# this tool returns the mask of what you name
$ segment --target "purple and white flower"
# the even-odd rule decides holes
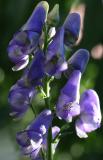
[[[60,94],[56,107],[56,113],[59,118],[62,119],[66,120],[67,122],[71,122],[73,117],[74,117],[80,114],[80,109],[79,100],[80,94],[79,92],[80,86],[81,72],[79,70],[75,70],[70,76],[67,83],[66,84],[61,90]]]
[[[86,90],[82,95],[80,99],[80,115],[77,121],[76,122],[76,126],[75,124],[77,135],[81,138],[87,138],[88,136],[87,134],[95,130],[100,127],[101,121],[101,116],[100,105],[99,98],[97,94],[94,90],[90,89],[88,90]]]
[[[15,34],[14,35],[13,39],[10,42],[8,48],[8,53],[9,57],[14,64],[15,62],[15,66],[13,68],[14,72],[15,71],[22,69],[27,66],[27,65],[29,61],[29,54],[33,53],[38,47],[39,41],[39,39],[41,35],[43,27],[47,18],[47,15],[49,7],[47,2],[45,1],[41,1],[36,7],[29,19],[21,29]]]

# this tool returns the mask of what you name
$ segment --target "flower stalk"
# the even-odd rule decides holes
[[[22,118],[29,108],[31,109],[35,117],[31,123],[22,131],[17,133],[16,138],[17,142],[19,145],[23,154],[28,156],[32,160],[53,160],[53,156],[56,150],[56,148],[61,138],[68,134],[73,133],[68,130],[70,126],[69,123],[73,121],[74,117],[77,117],[75,124],[75,129],[78,137],[83,138],[87,138],[89,133],[99,128],[101,124],[101,114],[99,98],[97,93],[93,90],[89,89],[80,95],[80,83],[81,79],[86,67],[89,60],[89,52],[85,49],[80,49],[72,55],[69,61],[66,56],[66,47],[69,51],[73,47],[79,36],[80,26],[80,15],[77,13],[70,13],[67,17],[63,24],[58,28],[57,25],[59,21],[59,6],[55,5],[53,9],[48,14],[49,4],[45,1],[43,1],[38,4],[30,17],[25,24],[19,30],[13,37],[8,46],[8,55],[11,60],[14,64],[13,71],[17,71],[22,69],[29,65],[24,71],[22,77],[11,88],[9,92],[8,100],[10,104],[11,108],[11,116],[15,118]],[[62,78],[62,74],[66,75],[67,81],[65,85],[60,89],[60,93],[58,97],[56,102],[50,101],[53,100],[53,95],[51,95],[51,91],[52,85],[51,83],[54,79],[54,77],[58,79]],[[45,101],[45,109],[37,115],[37,111],[34,105],[31,103],[39,92],[43,96],[41,96]],[[57,126],[53,126],[52,123],[55,114],[58,119],[66,121],[64,125],[60,128]],[[52,108],[52,102],[56,108]],[[30,64],[29,62],[30,57],[32,62]]]
[[[50,127],[48,131],[47,144],[47,148],[48,146],[47,151],[47,160],[53,160],[52,149],[52,128]]]
[[[51,125],[48,130],[47,141],[47,160],[53,160],[52,149],[52,125]],[[49,107],[47,108],[51,109],[50,104],[50,84],[52,80],[52,78],[50,79],[51,78],[47,76],[49,75],[46,75],[46,79],[45,90],[46,95],[45,99],[45,103],[46,107]],[[44,39],[45,37],[44,44],[44,49],[43,49],[45,54],[46,51],[48,46],[48,30],[46,25],[44,25],[44,35],[45,33]]]
[[[52,124],[49,128],[48,132],[47,141],[47,160],[53,160],[52,149]],[[50,83],[51,81],[48,77],[47,75],[46,80],[47,80],[46,83],[46,95],[47,95],[45,99],[45,103],[48,108],[51,109],[50,104]]]

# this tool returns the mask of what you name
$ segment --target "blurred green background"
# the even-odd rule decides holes
[[[25,23],[29,16],[32,12],[35,6],[39,1],[37,0],[0,0],[0,160],[21,160],[25,159],[20,155],[19,149],[16,143],[15,136],[17,130],[24,128],[33,117],[32,113],[28,112],[24,119],[18,122],[14,122],[9,116],[9,110],[10,112],[9,105],[7,99],[9,89],[16,81],[20,76],[23,72],[12,72],[11,68],[13,64],[9,61],[7,53],[7,46],[14,33]],[[48,0],[50,6],[50,10],[54,5],[55,3],[59,3],[60,9],[61,23],[62,23],[69,11],[75,11],[80,13],[82,20],[81,37],[77,44],[73,49],[72,53],[79,48],[85,48],[89,50],[91,54],[91,59],[84,74],[82,78],[81,92],[87,88],[94,88],[97,92],[100,98],[101,105],[101,109],[103,112],[103,52],[103,0]],[[88,139],[79,139],[76,135],[74,129],[72,134],[70,134],[63,138],[59,144],[56,155],[55,156],[55,160],[103,160],[103,131],[102,124],[100,129],[90,134]],[[59,88],[63,84],[62,80],[57,81]]]

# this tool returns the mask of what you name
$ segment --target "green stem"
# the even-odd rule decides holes
[[[47,142],[47,160],[53,160],[52,149],[52,128],[51,125],[48,131]],[[46,79],[46,88],[45,86],[46,92],[46,97],[48,98],[45,98],[45,103],[48,108],[51,109],[50,102],[50,82],[51,82],[49,78],[47,76]]]
[[[48,131],[47,142],[47,160],[53,160],[52,155],[52,125],[51,125]],[[51,82],[48,76],[46,76],[45,90],[46,96],[45,100],[46,108],[47,106],[50,110],[51,109],[50,104],[50,82]],[[45,25],[44,28],[45,39],[44,44],[44,50],[43,50],[45,54],[48,46],[48,35],[49,27],[48,29]]]
[[[43,159],[44,160],[45,160],[45,155],[43,151],[43,149],[41,149],[41,155]]]
[[[36,117],[36,112],[33,106],[32,105],[31,103],[30,106],[30,107],[35,117]]]
[[[52,149],[52,127],[50,127],[48,131],[47,147],[48,147],[47,150],[47,160],[53,160]]]

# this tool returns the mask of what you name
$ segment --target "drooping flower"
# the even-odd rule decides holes
[[[68,63],[68,68],[65,72],[66,77],[70,77],[69,76],[73,70],[80,70],[81,74],[82,73],[84,72],[86,67],[89,60],[89,56],[90,58],[88,50],[84,49],[80,49],[74,53],[70,58],[67,63]]]
[[[65,55],[64,44],[68,46],[69,47],[74,44],[77,39],[79,34],[80,24],[80,18],[79,14],[75,13],[73,13],[69,15],[66,19],[62,27],[58,29],[54,37],[53,38],[52,42],[50,43],[47,49],[46,58],[46,72],[51,75],[57,76],[61,74],[61,72],[62,72],[68,69],[67,63],[65,59]]]
[[[11,111],[13,111],[9,114],[15,118],[21,118],[27,110],[29,108],[32,97],[34,97],[36,93],[36,91],[32,88],[28,88],[22,87],[17,84],[13,85],[15,86],[12,86],[9,92],[8,100],[11,107]]]
[[[57,56],[55,57],[59,56],[57,57],[62,56],[64,59],[64,42],[63,44],[64,40],[64,31],[63,27],[62,27],[58,29],[54,37],[53,38],[52,42],[50,43],[47,49],[46,59],[49,61],[50,60],[54,57]]]
[[[40,160],[38,159],[42,160],[42,157],[40,153],[41,149],[43,149],[46,153],[47,149],[47,134],[46,132],[44,136],[43,136],[37,132],[34,132],[34,130],[23,130],[25,131],[18,132],[16,137],[17,141],[20,146],[21,150],[24,155],[28,156],[33,160]],[[60,130],[60,128],[56,126],[55,126],[53,127],[52,128],[52,134],[53,140],[59,132]],[[58,139],[58,141],[52,144],[52,148],[53,154],[54,154],[59,141]]]
[[[84,49],[78,49],[80,50],[76,51],[68,61],[69,66],[70,65],[72,65],[73,68],[81,71],[81,73],[83,73],[86,67],[89,60],[89,56],[90,58],[88,50]]]
[[[78,38],[80,29],[80,15],[77,13],[72,13],[68,15],[63,25],[64,29],[64,42],[66,46],[70,47],[70,46],[74,45]]]
[[[71,122],[73,117],[79,115],[80,113],[79,98],[80,97],[79,92],[80,85],[81,73],[79,70],[74,70],[70,76],[67,83],[66,84],[61,90],[60,94],[56,107],[56,112],[57,116],[61,119],[63,119],[69,122]]]
[[[31,64],[26,70],[20,80],[18,80],[18,84],[21,86],[26,87],[34,86],[34,87],[40,84],[40,81],[43,77],[45,73],[44,72],[44,55],[42,51],[40,50],[39,50],[36,52]]]
[[[64,50],[64,30],[62,27],[59,29],[58,30],[53,38],[52,42],[49,45],[47,49],[46,56],[45,68],[45,72],[51,75],[55,75],[54,76],[59,74],[65,70],[67,69],[67,63],[65,59]]]
[[[32,130],[23,130],[25,131],[18,132],[16,136],[16,139],[20,147],[22,154],[25,154],[23,155],[31,157],[35,159],[37,157],[38,157],[40,149],[41,149],[41,145],[43,140],[42,137],[42,135],[37,132],[36,132]]]
[[[40,133],[42,135],[46,134],[48,130],[52,123],[53,115],[51,111],[52,110],[47,109],[43,111],[38,115],[40,116],[36,116],[38,117],[32,122],[28,128],[30,130],[34,130],[36,132]]]
[[[88,136],[87,134],[95,130],[100,127],[101,121],[101,116],[100,105],[99,98],[97,94],[94,90],[90,89],[88,90],[86,90],[82,95],[80,101],[80,114],[79,118],[76,122],[76,126],[75,124],[77,135],[81,138],[87,138]]]
[[[18,70],[22,69],[27,65],[29,60],[29,56],[28,55],[34,51],[37,48],[39,41],[40,36],[42,32],[42,29],[47,17],[47,13],[49,8],[48,3],[45,1],[43,1],[39,3],[33,12],[30,18],[29,19],[21,29],[15,34],[13,38],[10,42],[8,48],[8,54],[11,61],[15,63],[15,67],[14,65],[13,70]]]
[[[53,115],[51,111],[47,109],[47,110],[42,111],[32,123],[28,126],[26,130],[22,131],[17,133],[17,141],[21,148],[21,150],[24,155],[28,155],[29,156],[33,159],[39,158],[40,157],[39,153],[42,146],[43,148],[43,141],[46,141],[44,140],[47,136],[48,130],[52,123]]]

